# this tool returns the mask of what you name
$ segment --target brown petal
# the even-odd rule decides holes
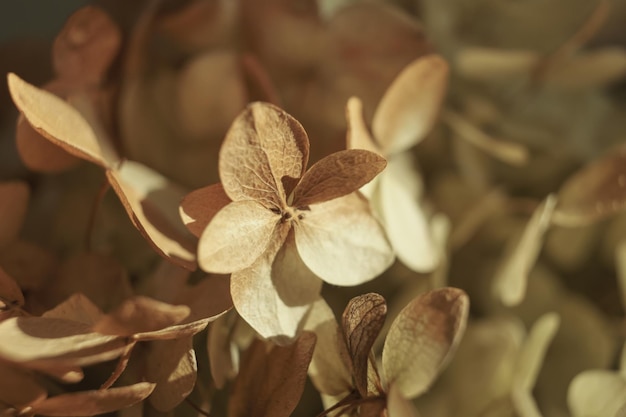
[[[304,175],[293,191],[292,207],[302,207],[323,202],[347,195],[357,190],[369,182],[384,169],[387,164],[385,159],[378,154],[364,150],[346,150],[331,154],[313,165]]]
[[[142,234],[162,256],[183,267],[192,270],[196,269],[194,239],[186,229],[179,217],[179,203],[186,193],[184,189],[175,184],[157,172],[139,163],[131,161],[124,161],[117,169],[107,171],[107,177],[123,204],[129,216],[137,228]]]
[[[372,137],[363,118],[363,102],[357,97],[351,97],[348,101],[346,108],[346,116],[348,125],[347,134],[347,149],[362,149],[381,154],[382,151]]]
[[[201,235],[198,247],[198,261],[201,268],[207,272],[222,273],[230,273],[242,270],[250,266],[265,252],[273,233],[280,221],[280,215],[273,212],[255,201],[248,200],[246,201],[236,201],[229,204],[217,213]]]
[[[155,388],[155,384],[146,382],[142,382],[133,385],[103,390],[86,391],[55,396],[47,399],[35,405],[32,411],[36,414],[47,416],[84,416],[108,413],[129,407],[143,400],[149,396]]]
[[[218,183],[195,190],[185,196],[181,201],[179,211],[184,224],[195,236],[199,238],[214,216],[231,201],[224,191],[222,184]]]
[[[374,293],[369,293],[354,298],[350,300],[343,313],[342,322],[343,331],[352,363],[352,372],[355,385],[361,395],[362,399],[368,397],[368,365],[372,347],[384,324],[387,311],[387,306],[385,300],[381,295]]]
[[[102,134],[101,127],[92,125],[94,116],[83,112],[92,111],[86,97],[75,96],[75,106],[81,107],[80,111],[53,94],[29,84],[11,72],[8,76],[9,89],[15,104],[35,130],[51,141],[77,157],[91,161],[106,168],[117,165],[120,159],[110,142],[109,138]]]
[[[554,215],[553,221],[557,224],[565,226],[579,226],[592,223],[615,213],[623,211],[626,207],[626,147],[621,147],[592,162],[575,173],[563,184],[558,193],[558,202]]]
[[[321,285],[321,281],[307,269],[297,255],[293,253],[293,248],[282,249],[289,232],[288,225],[277,229],[267,250],[251,267],[233,274],[231,278],[231,292],[235,308],[242,318],[263,337],[270,338],[279,343],[286,343],[292,340],[297,334],[300,328],[302,319],[307,313],[313,300],[317,298]]]
[[[146,358],[146,380],[156,383],[156,387],[149,399],[151,405],[159,411],[166,412],[171,410],[182,402],[191,392],[195,386],[197,374],[197,366],[195,354],[192,344],[193,340],[192,335],[178,340],[156,341],[151,343]]]
[[[303,218],[295,226],[295,235],[297,250],[305,264],[317,275],[329,284],[347,286],[358,285],[374,278],[390,266],[394,258],[393,252],[380,225],[373,217],[366,201],[357,194],[353,193],[343,197],[311,206],[309,212],[302,211]]]
[[[220,150],[219,163],[219,173],[225,192],[234,201],[254,199],[268,208],[282,208],[287,196],[293,190],[283,190],[282,177],[300,178],[304,172],[308,160],[309,146],[307,135],[299,122],[278,107],[265,103],[257,102],[251,104],[236,118],[228,132]]]
[[[60,77],[78,85],[97,84],[102,82],[121,46],[122,36],[120,29],[102,9],[94,6],[87,6],[78,10],[70,16],[65,25],[54,41],[52,52],[54,68]]]
[[[24,305],[24,297],[20,288],[13,278],[11,277],[0,267],[0,317],[1,319],[4,312]]]
[[[18,238],[27,209],[30,196],[30,190],[27,184],[21,181],[8,181],[4,182],[0,182],[0,219],[3,219],[0,223],[0,250]]]
[[[93,330],[99,333],[104,334],[122,336],[129,336],[138,333],[154,331],[162,329],[179,323],[189,315],[190,311],[189,307],[181,305],[177,306],[164,303],[142,296],[136,296],[127,300],[110,313],[104,316],[93,326]]]
[[[437,55],[428,55],[417,59],[407,66],[396,78],[388,89],[378,105],[372,123],[372,131],[382,150],[384,155],[390,155],[407,149],[421,141],[431,130],[437,119],[443,101],[445,97],[448,77],[448,65],[442,57]]]
[[[426,293],[416,298],[404,308],[392,324],[388,333],[383,350],[382,365],[385,377],[389,384],[396,384],[401,395],[408,399],[414,398],[428,389],[454,352],[464,332],[468,316],[469,302],[467,295],[461,290],[453,288],[443,288]]]
[[[41,317],[61,319],[78,322],[88,325],[94,325],[104,314],[100,309],[83,294],[78,293],[72,295],[66,300],[52,309],[45,312]]]
[[[268,352],[264,342],[256,341],[244,357],[240,373],[235,381],[229,403],[229,417],[287,417],[291,415],[299,401],[303,391],[309,363],[313,354],[316,338],[314,334],[306,332],[302,334],[294,343],[288,346],[276,346]]]
[[[0,362],[0,375],[3,375],[0,379],[0,414],[3,408],[7,406],[18,409],[40,401],[47,397],[47,391],[40,385],[36,377],[32,374],[24,370],[15,367],[11,365]]]

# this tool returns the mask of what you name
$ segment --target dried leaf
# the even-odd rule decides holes
[[[107,177],[123,204],[129,216],[137,228],[159,253],[173,262],[185,268],[192,270],[196,268],[194,243],[193,238],[184,226],[179,216],[179,204],[186,192],[182,189],[157,172],[139,163],[131,161],[123,161],[118,169],[107,171]]]
[[[29,187],[26,183],[19,181],[6,181],[0,183],[0,218],[3,220],[0,223],[0,249],[2,249],[17,239],[25,217],[30,195]]]
[[[309,145],[307,135],[299,122],[282,110],[270,104],[257,102],[250,104],[235,120],[228,132],[220,150],[219,163],[220,178],[226,193],[233,201],[254,199],[268,208],[282,208],[287,196],[292,190],[283,190],[282,177],[300,178],[304,172],[308,159]]]
[[[288,346],[276,346],[267,352],[263,342],[257,341],[244,358],[240,373],[233,386],[233,390],[229,402],[229,417],[287,417],[291,415],[299,401],[304,389],[308,366],[313,354],[316,338],[314,334],[305,332],[292,344]]]
[[[146,358],[147,363],[146,370],[146,379],[157,384],[149,400],[151,405],[156,409],[163,412],[170,411],[182,402],[191,392],[196,383],[197,371],[196,359],[192,344],[193,338],[189,336],[177,340],[157,341],[151,343]]]
[[[77,109],[53,94],[29,84],[14,74],[10,73],[8,79],[10,93],[16,105],[36,131],[68,152],[80,158],[85,159],[107,168],[116,166],[120,159],[109,140],[109,138],[100,134],[98,126],[92,126],[84,115]],[[84,109],[89,106],[77,98],[76,104]]]
[[[446,364],[455,350],[465,330],[469,307],[468,296],[461,290],[448,287],[426,293],[416,298],[404,308],[392,324],[388,333],[383,350],[382,365],[385,377],[389,384],[395,384],[403,398],[412,399],[425,391],[430,387],[441,370]]]
[[[201,236],[198,248],[198,260],[201,268],[206,271],[217,273],[229,273],[242,270],[253,264],[266,250],[275,230],[280,228],[280,216],[257,202],[248,200],[230,203],[216,214]]]
[[[377,107],[372,123],[372,131],[382,150],[384,155],[392,155],[403,151],[415,145],[429,133],[437,119],[445,95],[448,76],[448,66],[445,60],[437,55],[428,55],[419,58],[407,66],[396,78],[387,90]]]
[[[577,375],[570,384],[567,397],[568,406],[571,412],[574,417],[585,417],[589,416],[606,417],[615,417],[616,413],[624,406],[626,395],[626,380],[619,375],[613,372],[605,370],[590,370]]]
[[[626,155],[626,148],[620,148],[592,162],[574,174],[563,184],[558,193],[558,201],[553,220],[556,224],[564,226],[578,226],[592,223],[622,210],[626,207],[626,174],[624,170]]]
[[[70,16],[65,25],[54,41],[52,51],[54,67],[59,77],[77,84],[101,84],[110,66],[117,55],[121,45],[122,37],[121,31],[106,13],[98,7],[92,6],[87,6],[78,10]]]
[[[74,417],[101,414],[112,412],[131,406],[143,400],[149,396],[155,388],[155,384],[144,382],[132,385],[104,390],[86,391],[60,395],[46,399],[34,406],[32,411],[36,414],[47,416],[67,416]]]
[[[352,364],[352,374],[354,379],[354,383],[362,398],[367,398],[368,394],[368,365],[372,347],[382,328],[386,317],[387,309],[385,300],[381,295],[374,293],[369,293],[351,299],[344,311],[342,318],[342,324],[344,336]]]
[[[207,226],[219,211],[231,202],[225,192],[221,183],[218,183],[192,191],[183,198],[180,204],[180,214],[184,224],[198,239]]]
[[[536,261],[542,246],[544,236],[551,223],[552,214],[557,203],[554,196],[550,195],[535,211],[525,227],[520,237],[512,241],[502,263],[496,272],[493,285],[495,295],[507,306],[517,305],[523,301],[526,291],[528,276]]]
[[[386,162],[384,158],[376,153],[363,150],[352,149],[334,153],[324,158],[312,166],[304,175],[293,191],[293,201],[291,205],[295,207],[303,207],[324,202],[341,197],[356,191],[369,182],[385,168]]]
[[[159,330],[179,323],[189,315],[190,311],[189,307],[182,305],[176,306],[164,303],[141,296],[136,296],[127,300],[110,313],[104,316],[93,326],[93,330],[99,333],[104,334],[122,336],[130,336],[134,334]]]
[[[346,196],[311,206],[309,212],[303,212],[303,219],[295,225],[295,236],[298,252],[307,267],[326,282],[334,285],[349,286],[361,284],[374,278],[385,270],[393,261],[393,253],[381,227],[372,215],[367,203],[358,194],[354,193]]]

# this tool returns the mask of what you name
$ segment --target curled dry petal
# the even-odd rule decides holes
[[[384,169],[387,163],[383,157],[375,153],[364,150],[351,149],[333,153],[313,165],[304,175],[293,191],[293,200],[290,205],[297,207],[302,207],[323,202],[347,195],[357,190],[369,182]]]
[[[287,196],[293,190],[285,190],[282,183],[283,177],[300,178],[304,172],[308,160],[309,146],[307,135],[299,122],[278,107],[265,103],[257,102],[251,104],[236,118],[228,132],[220,150],[219,161],[220,178],[226,193],[232,201],[255,200],[269,208],[284,208]]]
[[[375,278],[391,265],[395,257],[380,225],[373,217],[366,201],[355,192],[346,196],[311,206],[309,212],[303,212],[304,218],[295,225],[295,237],[298,253],[308,268],[325,281],[334,285],[350,286],[360,284]]]
[[[52,49],[53,65],[59,77],[77,84],[98,84],[102,82],[110,66],[117,55],[121,45],[122,37],[121,31],[108,15],[102,9],[92,6],[87,6],[78,10],[70,17],[61,31],[55,39]]]
[[[192,191],[183,198],[180,204],[179,212],[183,222],[190,232],[199,238],[207,226],[218,212],[231,202],[225,192],[221,183],[218,183]]]
[[[363,398],[368,397],[368,363],[370,356],[372,347],[384,324],[387,311],[387,306],[385,300],[381,295],[374,293],[369,293],[354,298],[349,302],[344,311],[342,318],[342,324],[344,336],[352,364],[352,373],[356,387]]]
[[[346,108],[346,117],[348,126],[347,133],[347,149],[362,149],[379,153],[383,152],[373,139],[365,122],[363,116],[363,103],[358,97],[351,97],[348,101]]]
[[[437,119],[446,91],[448,75],[448,66],[445,60],[437,55],[428,55],[417,59],[410,64],[399,74],[385,93],[377,107],[372,123],[372,131],[382,150],[384,155],[390,155],[404,151],[422,140],[431,130]]]
[[[520,237],[513,240],[501,264],[496,272],[494,280],[494,291],[498,298],[507,306],[517,305],[523,301],[526,291],[528,276],[536,261],[543,244],[544,236],[550,225],[553,212],[556,205],[556,198],[551,194],[535,211],[527,224]]]
[[[4,182],[0,182],[0,219],[3,219],[0,223],[0,250],[18,238],[27,209],[30,196],[30,191],[28,185],[21,181],[8,181]]]
[[[622,147],[592,162],[571,176],[560,189],[558,193],[558,203],[554,215],[553,221],[557,224],[565,226],[579,226],[589,224],[606,217],[617,212],[623,211],[626,207],[626,148]]]
[[[146,382],[142,382],[133,385],[103,390],[86,391],[60,395],[46,399],[34,405],[32,411],[36,414],[46,416],[71,416],[69,417],[103,414],[119,410],[133,405],[143,400],[149,396],[155,388],[155,384]]]
[[[152,245],[158,253],[175,263],[187,269],[193,270],[196,268],[195,251],[193,236],[187,231],[179,217],[179,204],[186,191],[157,172],[137,162],[126,160],[120,164],[118,169],[107,170],[107,177],[120,199],[133,223],[142,234]]]
[[[13,101],[36,131],[71,154],[93,162],[106,168],[114,167],[119,163],[120,159],[108,138],[103,135],[99,126],[92,126],[88,120],[89,116],[85,116],[78,109],[51,93],[36,87],[24,81],[14,74],[10,73],[8,77],[9,88]],[[75,104],[85,111],[89,106],[85,103],[85,99],[77,99]]]
[[[291,415],[299,401],[303,391],[309,364],[313,355],[316,339],[314,333],[304,332],[293,344],[286,346],[275,346],[268,352],[264,343],[260,341],[253,343],[243,360],[240,373],[235,382],[229,402],[229,417],[287,417]]]
[[[201,235],[198,247],[198,261],[201,268],[206,271],[217,273],[229,273],[242,270],[253,264],[266,250],[275,229],[279,227],[280,215],[273,212],[255,201],[247,200],[232,202],[217,213]]]
[[[179,323],[189,315],[190,311],[189,307],[183,305],[175,306],[141,296],[136,296],[127,300],[110,313],[104,316],[93,326],[93,330],[99,333],[104,334],[122,336],[129,336],[138,333],[154,331],[162,329]]]
[[[389,384],[396,384],[401,395],[408,399],[414,398],[427,390],[453,354],[465,330],[469,307],[469,299],[462,290],[454,288],[443,288],[426,293],[416,298],[404,308],[391,325],[383,348],[382,365],[385,377]]]

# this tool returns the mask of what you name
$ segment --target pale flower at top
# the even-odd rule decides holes
[[[348,148],[367,149],[382,154],[388,161],[388,168],[361,191],[371,200],[372,206],[385,228],[393,249],[402,263],[416,272],[427,272],[433,270],[439,262],[440,254],[432,234],[428,215],[422,203],[423,193],[422,179],[408,150],[427,136],[437,119],[445,93],[448,75],[448,65],[439,55],[429,55],[417,59],[407,66],[390,85],[376,108],[371,125],[372,136],[364,123],[361,100],[352,97],[348,103],[348,115],[349,123]]]
[[[181,204],[181,216],[192,232],[199,236],[198,259],[201,269],[216,273],[231,273],[231,291],[235,307],[241,316],[264,337],[291,338],[297,334],[302,319],[319,295],[323,281],[335,285],[349,286],[361,284],[381,274],[393,262],[393,253],[378,222],[371,214],[368,203],[356,191],[384,169],[386,162],[380,155],[364,150],[346,150],[326,156],[306,171],[309,152],[309,141],[301,124],[281,109],[267,103],[252,103],[236,118],[227,134],[219,154],[220,183],[197,190],[188,195]]]

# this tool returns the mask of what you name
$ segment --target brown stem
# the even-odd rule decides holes
[[[185,400],[185,402],[191,406],[194,410],[198,412],[198,413],[207,417],[211,417],[211,414],[208,412],[202,409],[190,399],[188,398],[190,397],[186,397]]]
[[[119,359],[115,369],[110,377],[101,385],[100,390],[104,390],[109,388],[118,380],[120,376],[126,368],[128,364],[132,351],[137,342],[133,341],[128,344]]]

